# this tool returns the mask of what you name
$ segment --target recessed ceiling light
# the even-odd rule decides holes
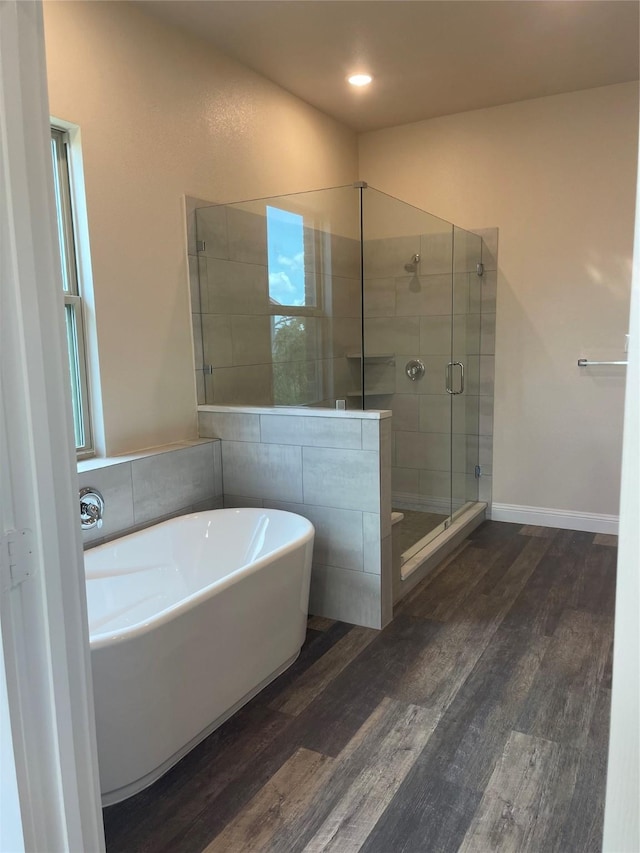
[[[349,83],[354,86],[359,87],[365,86],[371,83],[372,79],[371,75],[367,74],[360,73],[352,75],[347,78]]]

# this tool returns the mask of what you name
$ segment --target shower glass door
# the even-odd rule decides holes
[[[451,359],[448,371],[452,432],[451,457],[451,475],[452,517],[470,502],[478,501],[479,451],[479,414],[481,331],[480,299],[482,275],[481,256],[481,238],[475,234],[454,226],[453,233],[453,318]]]
[[[392,478],[393,508],[405,514],[400,529],[401,546],[405,561],[447,528],[457,503],[452,489],[460,483],[453,473],[453,458],[458,463],[459,440],[452,432],[455,396],[447,392],[447,376],[453,380],[454,343],[453,330],[454,310],[466,313],[469,305],[453,286],[454,245],[452,225],[419,209],[368,187],[362,192],[363,254],[363,362],[364,386],[363,405],[367,408],[392,409]]]

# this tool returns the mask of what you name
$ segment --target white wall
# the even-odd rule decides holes
[[[611,515],[618,513],[625,368],[578,370],[577,357],[621,358],[628,319],[638,138],[638,87],[631,83],[506,105],[360,135],[360,177],[376,187],[466,228],[500,227],[496,359],[496,401],[494,439],[494,502]]]
[[[357,177],[356,134],[188,34],[173,29],[127,3],[48,1],[44,6],[50,104],[52,115],[81,126],[92,257],[106,452],[115,453],[194,437],[196,433],[195,393],[182,195],[223,202],[347,184]]]

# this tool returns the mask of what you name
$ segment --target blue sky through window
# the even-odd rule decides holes
[[[279,304],[289,306],[305,306],[304,244],[303,216],[270,206],[266,206],[267,232],[269,295],[271,299]]]

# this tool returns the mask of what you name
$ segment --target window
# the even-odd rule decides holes
[[[274,404],[279,405],[302,405],[317,401],[320,395],[318,374],[320,335],[318,320],[320,313],[317,307],[317,282],[319,278],[315,266],[314,231],[308,227],[305,234],[304,217],[296,213],[271,206],[266,206],[269,297],[272,314],[271,328]]]
[[[71,188],[71,179],[69,159],[69,140],[67,131],[51,127],[51,149],[53,168],[58,233],[63,281],[66,327],[76,449],[79,455],[89,455],[92,451],[92,444],[86,362],[83,305],[79,282]]]
[[[272,303],[289,307],[315,307],[316,303],[315,289],[312,285],[313,277],[305,276],[305,254],[304,221],[303,216],[283,209],[267,206],[267,240],[269,283],[269,295]]]

